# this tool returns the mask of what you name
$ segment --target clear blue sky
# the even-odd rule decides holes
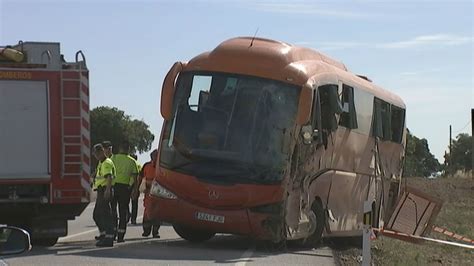
[[[115,106],[136,118],[142,119],[149,124],[157,140],[160,133],[162,120],[159,110],[161,85],[166,72],[175,61],[187,61],[201,52],[212,49],[222,41],[235,36],[252,36],[258,27],[258,36],[280,40],[317,49],[343,62],[352,72],[369,76],[375,83],[393,91],[402,97],[407,105],[407,125],[416,136],[428,139],[431,150],[441,162],[448,143],[448,128],[452,123],[454,133],[470,132],[470,110],[474,103],[473,32],[473,4],[472,0],[430,1],[413,0],[343,1],[175,1],[67,1],[44,1],[0,0],[0,45],[15,44],[19,40],[60,42],[66,59],[72,60],[76,50],[84,50],[90,70],[91,108],[102,105]],[[141,155],[141,162],[149,157]]]

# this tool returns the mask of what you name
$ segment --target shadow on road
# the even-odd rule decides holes
[[[78,249],[72,250],[60,251],[55,254],[58,256],[66,256],[71,255],[93,257],[145,260],[194,261],[212,261],[216,263],[235,263],[241,261],[242,253],[252,246],[253,242],[247,238],[223,235],[220,235],[207,242],[195,244],[189,242],[182,239],[156,239],[150,238],[142,239],[144,238],[127,239],[125,243],[118,244],[111,248],[107,248],[99,249],[94,247],[92,241],[78,242],[67,242],[68,246],[74,245]],[[251,257],[257,257],[266,256],[265,254],[255,254]]]
[[[256,242],[253,240],[245,237],[230,235],[218,235],[207,242],[199,243],[191,243],[180,238],[172,239],[136,238],[126,239],[126,242],[117,244],[110,248],[99,248],[95,247],[95,241],[72,241],[63,243],[59,243],[55,246],[50,248],[34,247],[32,251],[24,255],[28,257],[44,255],[63,256],[82,256],[100,258],[123,259],[148,260],[175,261],[190,261],[205,262],[224,263],[251,262],[259,258],[284,254],[291,254],[304,256],[327,257],[333,257],[326,252],[319,253],[318,250],[297,248],[292,246],[277,250],[263,250],[259,249],[255,250]],[[248,250],[252,250],[251,258],[242,258],[243,253]]]

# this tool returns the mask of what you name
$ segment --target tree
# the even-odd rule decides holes
[[[139,152],[142,153],[150,150],[155,136],[150,132],[149,127],[145,122],[141,120],[131,119],[131,116],[125,114],[125,112],[114,107],[101,106],[93,109],[90,113],[91,129],[91,140],[93,144],[99,143],[105,140],[110,140],[115,146],[125,140],[129,141],[131,145],[131,153]]]
[[[473,137],[465,133],[460,133],[452,143],[452,150],[445,155],[445,159],[446,171],[449,174],[453,174],[459,170],[465,171],[469,171],[473,169],[472,162],[473,164]]]
[[[421,176],[425,177],[435,172],[440,170],[440,164],[438,161],[430,151],[427,140],[423,138],[421,139],[413,135],[408,131],[407,139],[406,156],[404,172],[404,176],[410,177]]]

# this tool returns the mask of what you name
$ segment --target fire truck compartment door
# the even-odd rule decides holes
[[[48,107],[48,85],[46,81],[29,81],[7,80],[0,80],[0,179],[27,179],[50,178],[49,130]]]

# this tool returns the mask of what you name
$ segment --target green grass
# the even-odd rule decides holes
[[[408,185],[416,188],[442,200],[443,204],[441,210],[434,223],[436,225],[447,229],[455,233],[474,239],[474,180],[471,176],[467,178],[442,178],[431,180],[420,178],[408,178]],[[390,238],[385,236],[381,236],[376,240],[372,242],[372,256],[374,265],[474,265],[474,250],[470,249],[451,246],[430,242],[423,242],[420,244],[416,244]],[[359,261],[361,253],[360,249],[353,248],[343,251],[336,251],[339,264],[344,265],[360,265]],[[455,240],[439,233],[431,232],[427,237],[451,241]]]
[[[413,186],[439,198],[445,202],[434,224],[467,237],[474,239],[474,180],[471,178],[444,178],[432,180],[417,178],[408,179],[408,185]],[[420,244],[414,244],[390,238],[384,236],[373,242],[372,248],[375,265],[474,265],[474,250],[428,242]],[[455,240],[435,232],[431,232],[428,237],[453,241]]]

